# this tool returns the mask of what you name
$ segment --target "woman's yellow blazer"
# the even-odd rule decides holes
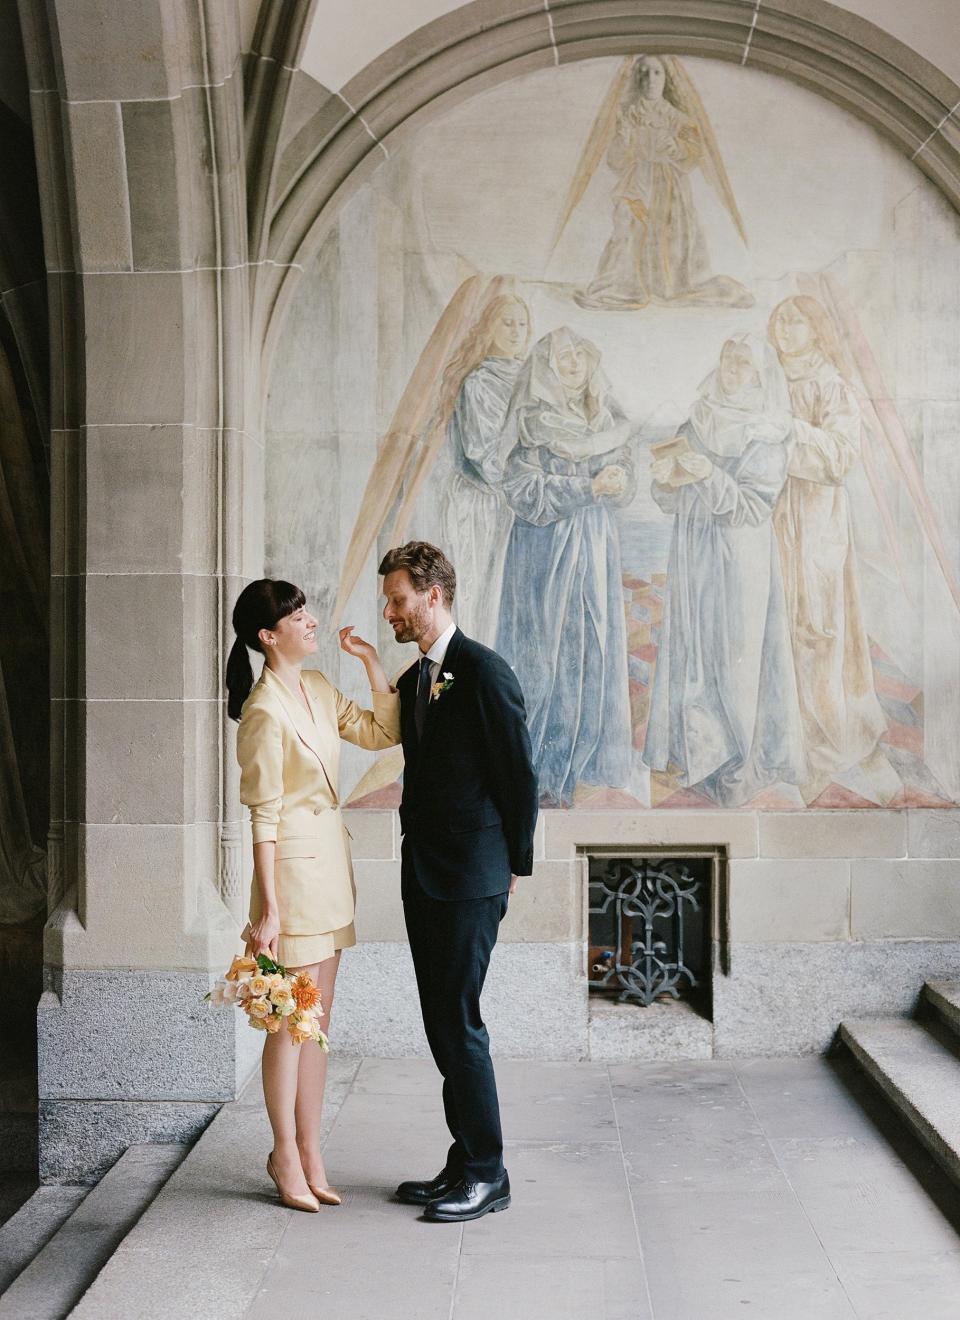
[[[276,841],[275,883],[283,935],[312,935],[348,927],[354,918],[355,894],[349,844],[341,813],[337,786],[341,738],[369,750],[380,750],[400,743],[399,695],[372,693],[373,711],[365,710],[341,693],[319,671],[302,671],[301,680],[313,717],[266,665],[243,707],[237,735],[237,756],[241,768],[240,799],[250,812],[254,842]],[[259,886],[253,882],[249,916],[253,923],[260,917]]]

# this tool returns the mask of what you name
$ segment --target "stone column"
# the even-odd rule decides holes
[[[237,947],[239,807],[221,686],[230,605],[239,585],[262,564],[262,454],[258,439],[245,428],[257,411],[248,398],[248,311],[240,45],[234,0],[21,0],[28,41],[52,315],[61,337],[53,390],[53,839],[62,838],[45,941],[47,988],[39,1009],[41,1175],[44,1180],[95,1179],[131,1142],[182,1139],[198,1132],[249,1073],[259,1044],[229,1013],[210,1014],[201,999]]]

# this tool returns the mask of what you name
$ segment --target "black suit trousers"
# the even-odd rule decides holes
[[[495,1076],[489,1050],[489,1037],[480,1012],[480,997],[499,925],[507,910],[508,894],[475,899],[446,901],[431,898],[417,886],[409,887],[405,896],[404,913],[416,976],[424,1025],[431,1052],[443,1079],[443,1099],[446,1122],[453,1138],[445,1166],[451,1174],[472,1181],[494,1181],[503,1173],[502,1136]]]

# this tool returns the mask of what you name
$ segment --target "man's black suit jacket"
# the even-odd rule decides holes
[[[521,689],[513,671],[498,654],[456,630],[451,638],[440,672],[454,676],[451,685],[428,704],[422,740],[417,735],[414,718],[419,664],[412,665],[398,680],[405,770],[400,812],[402,835],[402,897],[415,897],[419,886],[430,898],[445,900],[475,899],[505,893],[512,874],[531,875],[533,863],[533,837],[538,811],[538,793]]]

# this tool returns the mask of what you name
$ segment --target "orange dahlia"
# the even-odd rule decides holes
[[[309,975],[302,973],[294,978],[291,989],[296,1007],[303,1013],[321,1004],[321,996],[318,988]]]

